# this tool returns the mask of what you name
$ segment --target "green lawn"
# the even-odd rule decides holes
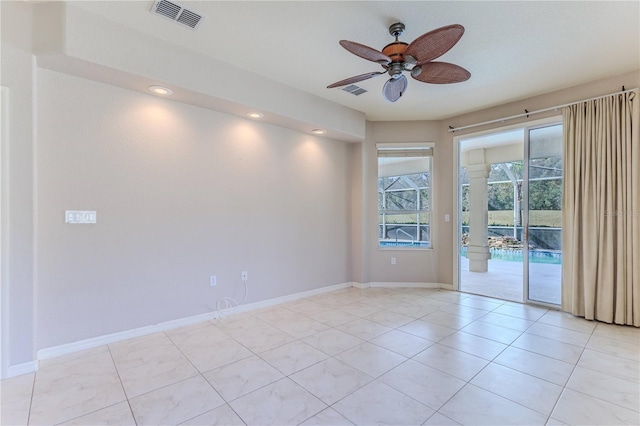
[[[386,215],[386,224],[409,224],[416,225],[416,214],[394,214],[392,215]],[[429,224],[429,219],[428,214],[421,214],[422,218],[421,224],[425,225]],[[382,218],[380,216],[380,223],[382,222]]]
[[[535,210],[530,212],[530,226],[551,227],[561,227],[561,211],[553,210]],[[506,211],[488,211],[489,215],[488,222],[490,226],[513,226],[513,211],[508,210]],[[469,212],[463,212],[462,214],[463,224],[468,224],[469,218]]]

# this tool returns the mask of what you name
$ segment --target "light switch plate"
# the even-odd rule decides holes
[[[72,224],[95,224],[97,221],[97,211],[84,211],[66,210],[65,213],[65,223]]]

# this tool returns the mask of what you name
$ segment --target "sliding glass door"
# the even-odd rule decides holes
[[[525,302],[559,305],[561,301],[561,270],[562,266],[561,235],[563,146],[562,141],[562,124],[525,129],[525,142],[524,199],[523,213],[525,225],[524,240],[525,279],[524,288]]]
[[[560,305],[562,260],[561,243],[562,172],[563,164],[562,124],[553,123],[537,126],[516,128],[459,140],[459,214],[460,220],[459,237],[459,287],[461,291],[519,302]]]

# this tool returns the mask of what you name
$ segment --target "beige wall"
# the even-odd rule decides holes
[[[374,282],[397,283],[438,283],[436,261],[440,249],[438,212],[443,209],[435,189],[434,194],[432,221],[432,237],[433,249],[399,249],[378,247],[377,176],[377,156],[376,143],[427,142],[435,142],[434,155],[434,188],[438,188],[438,176],[446,170],[440,168],[439,162],[448,150],[439,144],[439,126],[437,122],[424,121],[414,122],[378,122],[368,123],[366,137],[360,155],[362,159],[362,209],[361,218],[363,226],[361,238],[363,248],[361,254],[364,263],[367,267],[365,273],[353,279],[362,283]],[[391,257],[396,258],[396,265],[391,264]]]
[[[38,228],[38,298],[37,349],[44,348],[213,311],[217,300],[228,295],[242,299],[241,270],[249,271],[249,303],[350,281],[349,144],[325,139],[42,69],[38,72]],[[97,210],[96,225],[65,225],[64,210]],[[209,275],[217,275],[218,287],[209,287]]]
[[[350,221],[351,241],[350,252],[351,280],[355,282],[368,282],[368,268],[367,259],[364,252],[368,245],[368,234],[363,216],[364,207],[363,180],[363,168],[362,143],[354,143],[350,145]]]
[[[8,367],[31,362],[35,357],[34,344],[34,227],[33,173],[34,144],[33,123],[34,58],[31,53],[32,5],[24,2],[2,2],[1,38],[2,42],[0,80],[7,98],[7,110],[3,112],[3,122],[7,127],[2,133],[2,203],[2,288],[2,310],[0,316],[2,324],[2,374],[6,372]]]
[[[2,84],[9,96],[9,137],[2,140],[2,370],[35,360],[35,350],[211,311],[220,296],[241,297],[240,271],[249,271],[250,303],[348,281],[454,284],[457,151],[454,138],[518,122],[489,125],[462,132],[450,133],[447,126],[461,126],[609,93],[625,87],[640,87],[640,71],[437,122],[366,122],[366,137],[362,143],[349,144],[180,103],[36,67],[31,52],[32,5],[25,2],[2,2]],[[434,142],[432,250],[380,250],[377,246],[376,142],[423,142]],[[63,214],[66,209],[98,210],[97,225],[64,225]],[[216,274],[219,286],[209,287],[208,276]]]
[[[244,117],[247,111],[261,111],[272,124],[308,133],[315,128],[322,128],[335,139],[354,142],[363,140],[366,121],[364,113],[335,103],[258,74],[151,35],[117,23],[86,11],[76,1],[37,3],[34,21],[34,52],[38,57],[38,66],[97,81],[146,93],[150,84],[166,84],[174,91],[172,99],[177,101]]]

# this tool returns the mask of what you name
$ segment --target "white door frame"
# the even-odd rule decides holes
[[[454,157],[453,180],[454,187],[457,193],[453,215],[453,222],[456,228],[454,234],[455,242],[453,245],[453,255],[455,260],[453,263],[453,289],[460,292],[460,252],[461,230],[461,195],[459,178],[460,164],[460,144],[462,140],[497,133],[505,132],[517,129],[523,129],[525,133],[525,137],[528,141],[528,130],[532,128],[543,127],[562,123],[562,117],[558,115],[537,120],[516,123],[505,126],[501,126],[476,132],[461,134],[453,137],[453,153]],[[538,304],[554,308],[559,308],[555,305],[548,305],[538,302],[528,301],[528,294],[523,292],[523,298],[522,303]],[[523,290],[528,291],[528,265],[523,272]],[[528,224],[528,211],[527,213],[527,221],[523,220],[523,224]],[[523,264],[527,263],[523,258]],[[529,149],[527,145],[524,149]]]
[[[523,187],[523,191],[522,195],[523,201],[521,207],[523,211],[523,241],[524,245],[523,250],[523,303],[542,306],[554,309],[558,309],[560,305],[529,299],[529,245],[529,180],[530,144],[530,131],[563,124],[561,117],[559,120],[549,122],[535,125],[529,125],[524,128],[524,134],[523,181],[527,183]]]

